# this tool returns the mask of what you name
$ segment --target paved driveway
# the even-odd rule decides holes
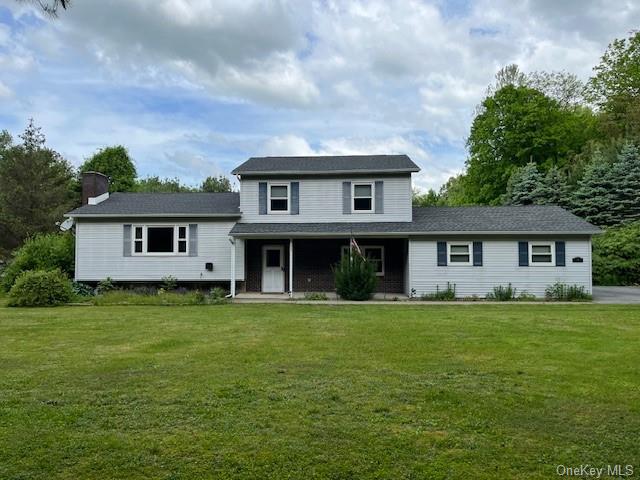
[[[598,286],[600,287],[593,286],[593,299],[595,303],[607,303],[630,304],[640,304],[640,287],[616,286]]]

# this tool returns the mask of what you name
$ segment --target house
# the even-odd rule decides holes
[[[450,207],[412,208],[412,175],[420,169],[407,155],[368,155],[362,156],[292,157],[252,157],[233,171],[240,183],[240,193],[108,193],[108,180],[100,173],[87,173],[83,179],[83,205],[67,214],[76,223],[76,281],[97,282],[108,277],[119,282],[157,282],[169,274],[182,282],[225,284],[234,296],[238,291],[271,293],[334,292],[332,268],[348,250],[353,237],[366,257],[373,261],[378,279],[377,292],[393,295],[420,295],[455,283],[458,296],[485,296],[494,286],[511,284],[519,290],[540,296],[548,285],[558,282],[580,285],[591,293],[591,237],[599,229],[558,206]]]

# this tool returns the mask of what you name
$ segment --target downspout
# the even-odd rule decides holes
[[[236,292],[236,260],[235,262],[236,254],[236,245],[234,237],[229,237],[229,240],[232,246],[231,251],[231,269],[230,294],[225,297],[228,298],[235,298]]]

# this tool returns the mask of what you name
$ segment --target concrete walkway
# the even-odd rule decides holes
[[[640,287],[624,286],[593,286],[593,297],[594,303],[611,304],[640,304]]]

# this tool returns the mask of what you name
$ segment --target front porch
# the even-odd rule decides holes
[[[260,297],[265,301],[270,295],[285,294],[287,297],[304,298],[305,293],[322,292],[332,299],[337,298],[332,267],[340,261],[341,257],[349,248],[349,237],[316,239],[302,238],[248,238],[244,240],[245,268],[245,280],[242,294],[253,293],[265,294]],[[405,238],[382,238],[355,238],[364,254],[372,258],[376,265],[378,280],[376,295],[379,299],[392,299],[396,297],[406,296],[406,281],[408,242]]]

